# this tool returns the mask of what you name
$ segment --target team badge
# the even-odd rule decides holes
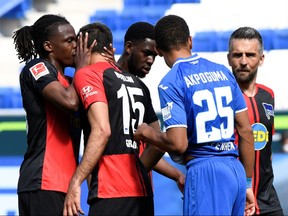
[[[274,110],[272,105],[271,104],[263,103],[262,102],[263,108],[264,108],[267,119],[270,120],[271,115],[273,118],[274,116]]]
[[[173,106],[173,102],[168,102],[165,107],[161,109],[162,113],[163,121],[165,121],[171,118],[172,116],[170,111],[171,111]]]
[[[48,69],[43,62],[39,62],[29,69],[31,73],[35,80],[37,80],[41,77],[45,75],[49,74],[49,70]]]

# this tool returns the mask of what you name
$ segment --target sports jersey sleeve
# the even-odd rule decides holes
[[[74,79],[74,85],[77,92],[84,106],[84,109],[87,110],[92,103],[97,102],[102,102],[107,103],[107,100],[103,83],[103,72],[97,72],[93,71],[88,68],[83,68],[76,72]]]
[[[50,63],[46,61],[39,59],[35,59],[28,63],[25,68],[23,74],[27,74],[27,78],[32,84],[35,89],[41,94],[44,88],[50,83],[54,81],[58,81],[57,76],[58,76],[58,72],[56,68]]]
[[[181,80],[177,75],[177,67],[171,69],[168,73],[161,81],[158,87],[158,90],[160,101],[162,115],[165,127],[167,129],[171,127],[187,127],[186,113],[183,100],[183,94],[184,96],[183,88],[181,88]]]

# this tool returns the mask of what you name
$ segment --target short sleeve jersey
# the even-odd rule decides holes
[[[99,62],[79,70],[75,75],[74,85],[80,97],[86,111],[88,110],[90,105],[97,102],[102,102],[108,105],[111,134],[104,152],[99,162],[93,171],[88,200],[98,197],[103,198],[130,197],[152,196],[152,189],[148,174],[139,159],[139,146],[133,139],[133,134],[138,125],[145,121],[148,124],[157,120],[157,116],[154,111],[151,101],[150,94],[147,88],[141,80],[131,74],[124,71],[120,71],[116,66],[107,62]]]
[[[50,103],[43,97],[42,92],[45,87],[52,82],[56,81],[61,83],[64,87],[68,87],[69,83],[52,64],[47,61],[40,59],[34,59],[26,64],[20,75],[20,83],[23,102],[23,106],[26,112],[27,132],[27,140],[28,146],[20,170],[20,175],[18,185],[18,192],[24,192],[38,190],[52,190],[67,193],[69,182],[76,168],[76,154],[70,134],[70,116]],[[75,149],[79,148],[75,145]]]
[[[275,132],[274,131],[274,94],[273,90],[266,86],[256,83],[256,87],[257,91],[254,97],[248,97],[247,95],[243,94],[248,108],[248,112],[254,135],[255,157],[255,165],[253,177],[253,186],[254,196],[257,198],[255,203],[256,205],[256,214],[267,214],[282,209],[275,189],[273,185],[274,176],[273,172],[272,161],[272,136]]]
[[[242,93],[231,71],[223,65],[221,65],[200,57],[196,53],[188,58],[181,58],[176,61],[170,71],[164,76],[159,85],[158,88],[163,119],[166,130],[173,127],[187,127],[188,147],[186,154],[196,157],[204,157],[214,155],[227,155],[238,156],[238,151],[234,142],[235,138],[234,133],[234,125],[235,113],[243,111],[247,109]]]

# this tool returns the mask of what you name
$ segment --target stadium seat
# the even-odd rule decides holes
[[[195,35],[192,40],[192,48],[193,52],[213,52],[217,51],[217,42],[216,44],[217,38],[217,33],[214,31],[208,31],[204,32],[204,31],[202,32],[196,32]]]
[[[262,39],[264,46],[264,50],[267,50],[268,51],[273,49],[273,44],[274,30],[270,29],[258,29],[258,30],[260,33],[262,37]]]
[[[117,11],[113,9],[109,10],[110,9],[104,10],[104,9],[102,10],[97,10],[94,14],[90,16],[90,23],[97,22],[101,22],[109,27],[111,31],[112,31],[116,30],[117,26],[115,20],[117,20],[118,14],[118,12]]]
[[[116,20],[117,28],[115,29],[120,30],[124,30],[126,31],[129,27],[132,24],[138,21],[140,21],[141,17],[141,13],[142,7],[140,6],[131,7],[133,6],[129,7],[125,7],[122,11],[118,16],[118,19]]]
[[[273,40],[273,48],[276,49],[288,49],[288,28],[286,29],[276,30],[274,31]]]
[[[19,19],[24,18],[27,11],[27,10],[31,9],[32,5],[32,0],[8,0],[10,1],[5,0],[1,0],[0,7],[0,17],[7,19],[15,19],[13,18]],[[5,10],[6,8],[6,12]]]
[[[228,47],[229,39],[231,35],[232,31],[219,31],[221,32],[217,32],[216,43],[216,51],[220,52],[224,51],[228,51]]]
[[[175,4],[176,3],[201,3],[201,0],[173,0]]]
[[[169,8],[168,7],[167,5],[156,5],[154,6],[146,7],[142,9],[141,18],[140,16],[141,21],[145,21],[151,23],[153,25],[155,25],[158,20],[163,16],[165,15],[165,11]]]
[[[124,0],[124,7],[138,6],[140,7],[149,5],[148,4],[148,0]]]
[[[148,3],[150,7],[157,6],[163,6],[170,7],[173,3],[174,0],[148,0]],[[152,7],[151,9],[153,9]]]
[[[124,47],[124,38],[126,30],[118,30],[113,32],[113,47],[116,48],[115,54],[117,54],[121,55],[123,51]]]
[[[14,88],[12,89],[11,102],[11,108],[23,108],[23,106],[21,92],[20,88]]]
[[[13,94],[13,88],[11,87],[1,87],[0,90],[0,109],[5,108],[11,108],[12,104],[11,101],[11,97]]]
[[[74,77],[75,69],[76,68],[70,67],[66,67],[64,71],[64,74],[65,76]]]

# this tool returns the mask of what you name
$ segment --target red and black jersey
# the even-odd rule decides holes
[[[273,181],[274,177],[272,165],[272,136],[274,133],[274,93],[271,89],[266,86],[260,84],[256,84],[257,92],[254,97],[249,97],[243,94],[247,105],[249,116],[250,122],[252,126],[254,136],[255,156],[255,167],[253,177],[253,181],[252,185],[255,198],[256,202],[256,214],[268,214],[266,213],[277,211],[281,209],[281,206],[275,189],[273,185]]]
[[[100,62],[81,69],[75,74],[74,81],[74,85],[83,103],[85,110],[88,110],[90,105],[95,102],[103,102],[108,105],[111,134],[104,152],[96,167],[93,171],[88,200],[98,197],[99,198],[134,197],[152,196],[153,194],[148,173],[139,159],[139,147],[133,138],[133,134],[138,125],[145,121],[148,124],[158,120],[158,118],[152,106],[149,90],[141,80],[128,72],[121,71],[115,66],[107,62]]]
[[[52,190],[66,193],[68,188],[69,182],[76,168],[76,160],[75,155],[78,154],[74,151],[78,146],[73,147],[72,140],[70,133],[70,116],[54,106],[45,99],[42,94],[43,89],[50,83],[54,81],[59,81],[64,87],[68,87],[69,83],[52,64],[41,59],[34,59],[26,64],[20,75],[20,83],[23,102],[23,106],[26,112],[27,130],[27,150],[20,168],[20,175],[18,185],[18,192],[24,192],[38,190]]]

